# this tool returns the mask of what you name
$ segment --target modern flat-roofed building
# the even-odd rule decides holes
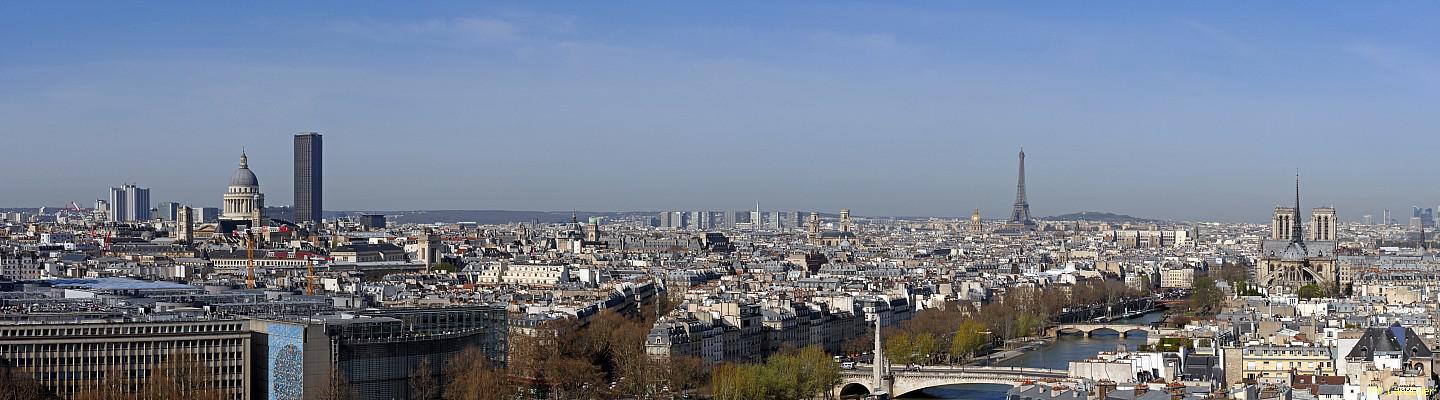
[[[140,321],[120,319],[83,319],[68,322],[48,321],[0,322],[0,358],[16,369],[27,372],[39,383],[63,398],[97,389],[109,374],[120,373],[129,376],[148,376],[163,366],[174,356],[183,355],[197,360],[210,370],[208,376],[216,389],[230,399],[250,399],[250,320],[204,319],[161,321]]]
[[[355,314],[328,315],[293,321],[255,321],[254,355],[264,362],[255,366],[254,398],[291,399],[315,399],[329,382],[342,376],[349,382],[357,399],[409,399],[409,374],[427,361],[436,382],[444,382],[443,367],[453,356],[470,347],[478,348],[486,359],[472,362],[486,362],[497,368],[503,367],[507,350],[508,318],[504,306],[472,306],[466,307],[391,309],[367,311]]]
[[[108,220],[114,222],[146,221],[151,217],[150,208],[149,189],[138,187],[132,184],[128,184],[121,187],[111,187],[109,193],[109,203],[110,211],[108,215]]]

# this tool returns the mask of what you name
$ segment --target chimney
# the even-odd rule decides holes
[[[1172,382],[1166,387],[1171,395],[1171,400],[1183,400],[1185,396],[1186,390],[1184,385],[1178,382]]]
[[[1102,400],[1106,399],[1109,394],[1115,391],[1116,387],[1116,382],[1107,379],[1103,379],[1098,382],[1098,399]]]

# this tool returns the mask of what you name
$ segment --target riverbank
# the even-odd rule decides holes
[[[1013,345],[1008,343],[1001,349],[985,357],[979,357],[965,364],[968,365],[995,365],[1026,354],[1054,343],[1055,337],[1031,337],[1033,338],[1016,339],[1020,344]],[[1111,321],[1122,321],[1140,319],[1152,314],[1161,313],[1159,320],[1163,321],[1170,315],[1168,309],[1158,307],[1127,315],[1122,318],[1116,318]]]
[[[1025,354],[1051,344],[1054,340],[1051,338],[1032,338],[1015,347],[1001,350],[990,354],[984,357],[978,357],[965,365],[994,365]]]

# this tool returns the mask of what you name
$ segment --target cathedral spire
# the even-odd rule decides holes
[[[1295,213],[1292,224],[1291,241],[1297,243],[1303,243],[1304,238],[1303,233],[1303,227],[1300,204],[1300,177],[1297,171],[1295,183]]]

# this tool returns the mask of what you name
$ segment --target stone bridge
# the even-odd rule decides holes
[[[884,379],[886,386],[883,391],[890,393],[892,398],[919,390],[940,386],[963,384],[997,384],[1017,386],[1026,381],[1074,381],[1065,370],[1058,370],[1035,368],[980,366],[929,366],[914,370],[892,370]],[[841,384],[837,389],[840,396],[848,396],[875,393],[873,385],[872,365],[859,365],[856,369],[844,371]]]
[[[1068,334],[1082,334],[1089,336],[1098,332],[1115,333],[1127,338],[1131,333],[1145,333],[1147,338],[1147,343],[1152,344],[1158,343],[1161,337],[1179,332],[1179,330],[1148,325],[1113,323],[1075,323],[1073,324],[1058,324],[1051,327],[1046,332],[1051,335]]]

